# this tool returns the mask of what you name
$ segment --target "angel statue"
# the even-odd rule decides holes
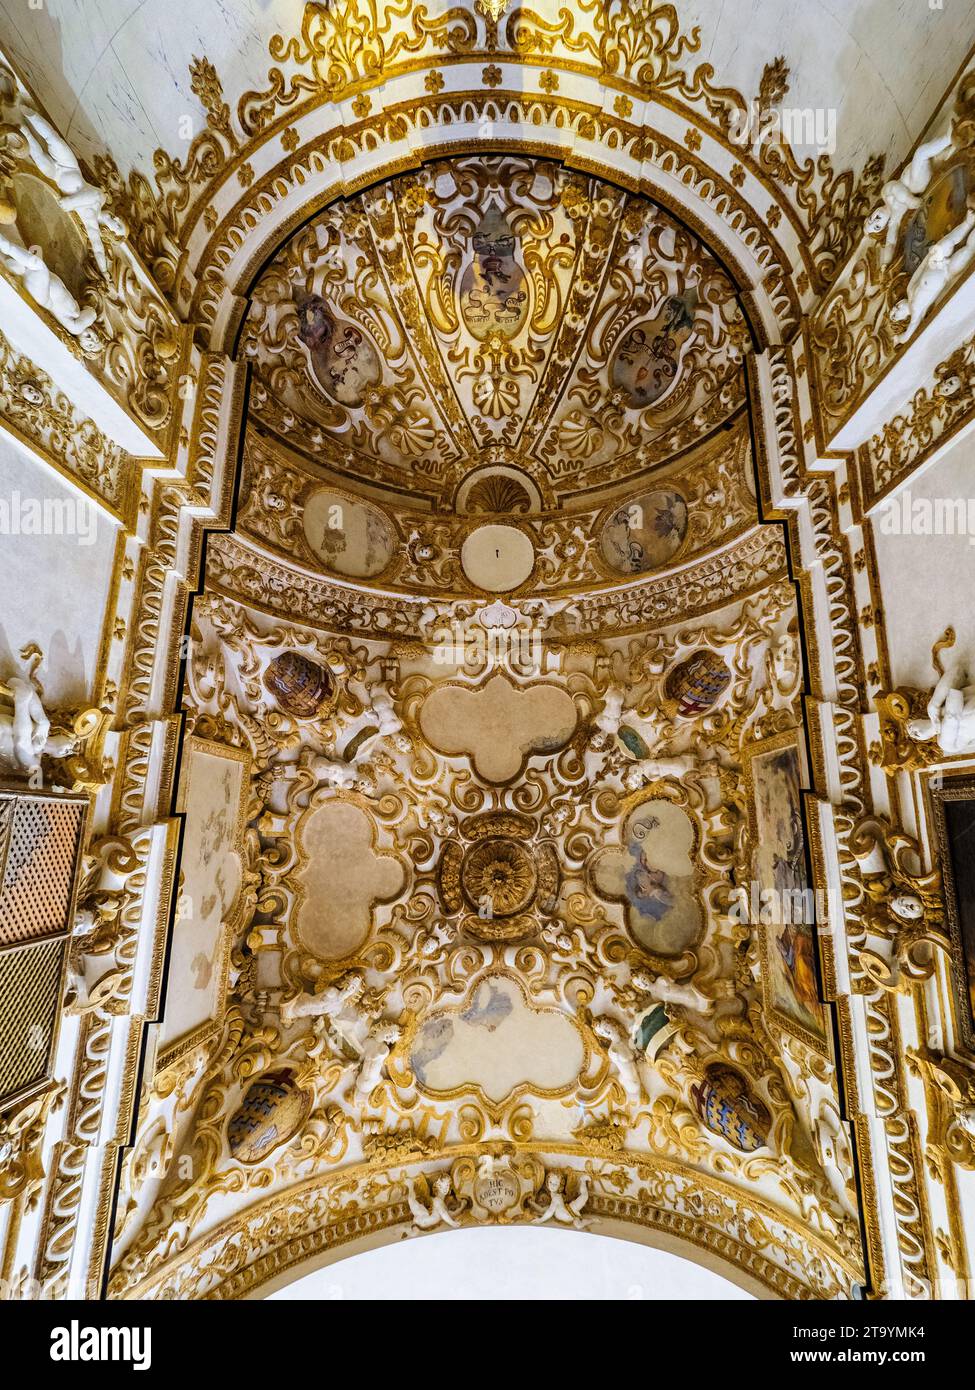
[[[23,247],[0,233],[0,258],[6,269],[21,280],[27,292],[39,307],[48,311],[72,335],[79,336],[89,329],[97,316],[97,311],[92,305],[82,309],[61,278],[49,268],[43,258],[37,251]]]
[[[357,972],[349,972],[342,980],[317,993],[301,993],[282,1002],[280,1011],[281,1021],[286,1027],[301,1017],[321,1017],[327,1020],[337,1033],[352,1046],[356,1046],[358,1037],[363,1033],[367,1025],[366,1020],[356,1005],[365,991],[365,982],[363,976]]]
[[[642,1085],[636,1063],[636,1058],[625,1029],[617,1020],[607,1015],[603,1015],[593,1021],[593,1029],[597,1036],[607,1044],[607,1053],[628,1100],[634,1104],[639,1104],[642,1096]]]
[[[424,1175],[408,1180],[408,1202],[414,1221],[407,1235],[414,1234],[445,1224],[456,1229],[461,1224],[447,1207],[447,1198],[451,1194],[452,1184],[449,1174],[443,1173],[435,1177],[431,1189]]]
[[[939,679],[927,703],[926,718],[907,720],[906,729],[909,736],[918,743],[935,739],[942,752],[949,755],[975,752],[975,683],[971,683],[967,668],[957,661],[942,667],[938,655],[941,648],[954,642],[954,632],[949,628],[944,637],[935,645],[934,660]]]
[[[549,1196],[548,1205],[535,1218],[535,1224],[544,1224],[550,1220],[581,1230],[591,1225],[591,1221],[582,1217],[582,1213],[589,1199],[589,1182],[587,1173],[578,1173],[578,1192],[573,1198],[567,1200],[566,1179],[558,1170],[551,1170],[546,1175],[544,1187]]]
[[[952,147],[953,137],[950,131],[920,146],[900,178],[886,182],[881,189],[883,205],[874,210],[866,220],[867,233],[878,234],[886,230],[886,235],[882,261],[885,267],[893,258],[899,228],[905,213],[917,209],[921,204],[921,198],[932,178],[934,161]]]
[[[592,745],[596,750],[612,747],[622,721],[624,696],[620,690],[611,687],[606,694],[603,708],[593,721],[595,731],[592,738]]]
[[[354,1085],[354,1098],[361,1105],[367,1105],[372,1093],[381,1080],[388,1057],[401,1036],[400,1025],[388,1020],[380,1020],[370,1030],[361,1044],[359,1065]]]
[[[889,315],[894,322],[906,325],[896,338],[898,344],[907,341],[949,283],[956,278],[975,257],[975,236],[971,235],[975,222],[975,211],[969,209],[964,220],[955,228],[930,247],[908,283],[906,297],[893,306]]]
[[[72,150],[49,122],[30,107],[23,106],[20,113],[22,121],[20,132],[36,167],[55,184],[60,193],[59,203],[65,212],[77,215],[82,224],[96,264],[102,277],[108,279],[108,266],[102,236],[103,228],[121,239],[127,235],[125,222],[105,209],[106,195],[86,180]]]
[[[35,674],[44,657],[35,643],[22,648],[21,656],[27,663],[26,676],[13,676],[0,683],[0,693],[13,703],[11,709],[0,708],[0,765],[12,766],[33,778],[40,770],[42,754],[63,757],[74,749],[76,741],[71,735],[50,732],[50,721],[41,701],[42,690]]]

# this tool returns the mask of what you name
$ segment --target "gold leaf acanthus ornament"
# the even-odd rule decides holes
[[[476,8],[482,13],[496,24],[505,12],[508,6],[509,0],[477,0]]]

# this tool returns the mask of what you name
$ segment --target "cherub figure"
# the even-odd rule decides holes
[[[578,1176],[578,1193],[573,1199],[567,1200],[565,1188],[566,1178],[555,1169],[546,1174],[544,1186],[549,1198],[548,1205],[535,1218],[535,1224],[544,1224],[551,1220],[563,1225],[568,1225],[578,1230],[585,1229],[592,1224],[590,1220],[582,1218],[582,1213],[589,1199],[589,1182],[587,1174],[581,1172]]]
[[[712,1009],[714,1001],[706,997],[692,985],[682,985],[664,976],[653,977],[643,970],[634,970],[631,976],[631,985],[635,991],[660,1003],[677,1005],[701,1013],[707,1013]]]
[[[598,750],[612,746],[622,721],[624,698],[623,692],[615,688],[610,688],[606,693],[603,709],[595,717],[594,722],[595,732],[591,741],[594,748]]]
[[[39,772],[42,754],[61,757],[72,751],[77,740],[61,733],[51,734],[50,721],[41,701],[42,691],[35,674],[43,658],[40,649],[33,643],[22,649],[21,655],[28,663],[26,676],[14,676],[0,683],[0,692],[12,702],[11,710],[0,709],[0,764],[10,765],[31,776]]]
[[[27,292],[38,306],[48,311],[71,335],[78,336],[91,327],[97,315],[96,309],[90,305],[82,309],[61,278],[49,268],[41,255],[12,241],[0,233],[0,258],[7,269],[21,280]]]
[[[59,204],[66,212],[76,214],[82,223],[98,269],[103,278],[108,278],[108,266],[102,239],[103,228],[119,238],[126,237],[127,228],[123,220],[107,211],[105,194],[86,180],[72,150],[50,123],[30,107],[24,106],[21,110],[22,123],[20,132],[38,169],[56,185],[60,193]]]
[[[957,661],[942,669],[939,679],[927,703],[925,719],[910,719],[906,725],[907,734],[918,743],[936,739],[942,752],[948,755],[975,752],[975,683],[971,683],[967,668]]]
[[[604,1015],[593,1020],[593,1029],[597,1036],[607,1044],[607,1052],[628,1100],[634,1104],[639,1104],[644,1093],[636,1063],[636,1055],[623,1026],[614,1018],[608,1015]]]
[[[371,1094],[381,1080],[387,1060],[392,1049],[401,1037],[401,1030],[398,1024],[387,1020],[381,1020],[370,1029],[361,1046],[359,1065],[354,1085],[354,1098],[361,1105],[368,1104]]]
[[[919,207],[921,198],[932,178],[934,161],[952,146],[953,137],[950,131],[920,146],[900,178],[886,182],[881,189],[883,205],[874,210],[866,220],[867,233],[878,234],[887,229],[882,259],[883,266],[887,266],[892,260],[899,230],[904,214]]]
[[[443,1173],[434,1178],[431,1191],[423,1174],[416,1180],[411,1178],[408,1183],[408,1202],[413,1218],[412,1226],[408,1234],[414,1234],[445,1224],[456,1229],[461,1224],[451,1212],[447,1205],[447,1198],[451,1194],[452,1184],[449,1174]],[[428,1197],[429,1207],[416,1194],[419,1186],[424,1197]]]
[[[364,1018],[357,1005],[364,992],[365,984],[363,977],[357,972],[350,972],[341,982],[330,986],[318,993],[302,993],[282,1003],[280,1013],[282,1023],[287,1027],[301,1017],[324,1017],[342,1038],[357,1048],[357,1038],[364,1026]]]
[[[899,344],[908,340],[951,280],[955,279],[975,256],[975,237],[970,235],[975,224],[975,211],[969,209],[965,219],[955,228],[930,247],[908,284],[905,298],[894,305],[890,312],[891,320],[907,325],[895,340]]]
[[[630,764],[626,769],[623,776],[624,786],[631,791],[639,790],[643,786],[657,780],[668,778],[681,779],[691,771],[698,770],[703,776],[716,776],[719,764],[712,758],[703,759],[694,752],[688,752],[668,757],[641,759]]]

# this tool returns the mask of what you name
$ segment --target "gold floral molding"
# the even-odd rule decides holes
[[[866,507],[873,506],[969,424],[975,414],[975,337],[972,337],[937,366],[932,382],[916,391],[905,409],[894,416],[857,451]]]
[[[0,418],[13,433],[55,467],[101,499],[119,517],[131,522],[137,500],[138,468],[113,441],[109,440],[93,421],[82,414],[66,394],[58,389],[52,380],[26,357],[18,353],[0,332]]]

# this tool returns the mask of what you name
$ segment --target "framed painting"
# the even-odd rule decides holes
[[[225,1009],[231,951],[234,939],[242,927],[245,908],[246,816],[250,787],[250,755],[244,750],[190,736],[186,741],[180,775],[178,807],[185,819],[179,888],[169,963],[164,1021],[161,1025],[157,1070],[162,1070],[184,1052],[207,1039],[219,1026]]]
[[[804,757],[797,730],[789,730],[743,749],[743,768],[748,808],[752,882],[749,886],[750,915],[759,934],[764,1005],[767,1015],[789,1032],[824,1055],[829,1055],[829,1033],[826,1007],[821,1000],[816,963],[815,908],[802,813]]]
[[[932,803],[939,861],[941,869],[948,931],[951,947],[953,998],[958,1033],[968,1051],[975,1055],[975,775],[946,778],[940,787],[932,787]]]

